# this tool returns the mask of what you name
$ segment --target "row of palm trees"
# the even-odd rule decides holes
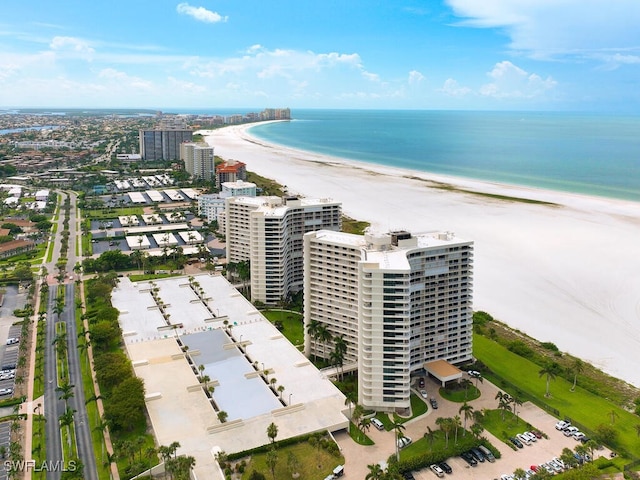
[[[307,334],[316,342],[320,342],[323,347],[321,357],[337,368],[339,380],[343,374],[342,370],[347,350],[347,345],[343,336],[333,336],[327,327],[317,320],[311,320],[307,327]],[[333,349],[327,355],[327,347],[329,342],[333,342]],[[315,359],[317,360],[317,349],[313,349]]]

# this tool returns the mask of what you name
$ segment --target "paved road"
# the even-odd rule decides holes
[[[47,309],[47,332],[45,346],[45,389],[46,441],[47,461],[62,460],[62,450],[58,418],[65,412],[65,402],[59,399],[59,392],[56,391],[57,383],[55,348],[52,344],[56,336],[55,327],[56,321],[65,321],[67,330],[67,352],[70,383],[74,385],[74,396],[69,399],[69,408],[75,410],[74,419],[78,456],[84,466],[84,478],[88,480],[98,479],[95,456],[93,450],[90,427],[87,416],[77,345],[77,332],[75,320],[75,301],[74,297],[75,287],[72,281],[67,281],[65,292],[65,307],[59,318],[53,312],[58,289],[58,285],[50,285]],[[76,193],[70,193],[71,205],[69,216],[69,226],[70,232],[66,271],[71,272],[79,259],[76,255],[76,240],[78,236],[76,212]],[[52,261],[45,266],[51,277],[56,275],[56,263],[60,255],[60,234],[54,238],[54,253]],[[63,231],[64,212],[61,207],[58,223],[58,232]],[[60,479],[60,472],[47,472],[47,479],[56,480]],[[63,205],[67,194],[61,193],[61,205]]]
[[[74,395],[69,401],[70,408],[76,411],[74,418],[78,456],[84,464],[84,479],[98,479],[96,463],[91,436],[90,425],[87,415],[84,390],[82,384],[82,374],[80,370],[80,361],[77,347],[78,343],[77,331],[75,319],[75,304],[74,295],[75,289],[72,282],[66,285],[65,300],[66,307],[64,316],[67,324],[68,358],[70,383],[74,385]]]
[[[56,336],[55,327],[57,316],[54,312],[55,299],[57,294],[58,286],[50,286],[47,310],[45,349],[45,378],[44,408],[46,421],[45,433],[46,437],[46,457],[49,462],[62,461],[62,450],[59,423],[58,419],[63,414],[65,409],[64,402],[59,399],[58,392],[56,392],[57,384],[55,346],[53,342]],[[60,472],[53,471],[47,473],[47,479],[56,480],[61,476]]]

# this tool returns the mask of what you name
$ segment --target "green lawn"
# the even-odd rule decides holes
[[[529,424],[520,418],[516,418],[514,414],[510,411],[504,411],[504,421],[503,418],[503,412],[500,410],[485,410],[482,422],[483,427],[497,438],[502,440],[511,448],[511,444],[508,439],[510,437],[514,437],[516,434],[531,430],[536,427]]]
[[[465,388],[456,388],[458,384],[456,383],[452,383],[451,387],[444,388],[440,388],[439,392],[442,397],[450,401],[460,403],[468,402],[476,399],[480,397],[480,390],[473,385],[469,385]]]
[[[285,479],[292,478],[292,474],[287,467],[287,461],[289,452],[293,453],[300,464],[299,473],[299,479],[310,480],[322,480],[326,478],[336,466],[344,463],[344,459],[330,454],[322,448],[314,448],[307,442],[301,442],[297,444],[278,448],[277,453],[278,458],[275,470],[275,479]],[[266,453],[261,453],[252,456],[242,477],[243,480],[247,480],[254,469],[264,474],[266,478],[272,478],[270,470],[266,463]]]
[[[279,310],[266,310],[261,312],[265,317],[273,323],[278,322],[282,322],[283,329],[281,331],[282,333],[293,345],[298,346],[303,345],[304,341],[304,332],[303,317],[301,314],[289,311]]]
[[[546,388],[546,378],[539,375],[540,367],[532,362],[511,352],[497,343],[485,337],[478,335],[474,335],[474,355],[488,367],[499,378],[493,379],[486,375],[500,387],[500,378],[517,385],[524,394],[535,397],[537,402],[544,403],[558,410],[561,416],[566,416],[592,430],[602,424],[611,425],[611,411],[615,412],[615,421],[614,426],[618,434],[617,447],[629,452],[640,452],[640,438],[636,431],[636,426],[640,424],[640,419],[635,415],[620,408],[611,402],[588,392],[578,386],[574,392],[570,391],[572,383],[558,377],[551,382],[550,389],[551,396],[547,399],[544,395]]]

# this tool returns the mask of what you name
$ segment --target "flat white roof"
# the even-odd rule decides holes
[[[187,231],[182,231],[177,233],[182,239],[185,243],[189,244],[198,243],[202,243],[204,240],[202,236],[198,231],[194,230]]]
[[[166,329],[167,322],[154,305],[150,290],[154,286],[149,282],[132,283],[128,278],[121,278],[112,295],[113,305],[121,311],[120,321],[127,349],[134,366],[135,373],[144,380],[148,397],[147,406],[157,440],[161,445],[176,441],[182,444],[179,452],[194,456],[196,460],[195,474],[200,478],[223,479],[214,460],[214,452],[220,449],[230,453],[253,448],[267,443],[266,428],[272,422],[278,426],[280,439],[326,430],[334,431],[348,426],[344,395],[318,370],[222,276],[205,274],[191,277],[200,285],[191,287],[188,276],[156,280],[157,295],[166,306],[170,322],[180,328]],[[227,423],[221,424],[197,379],[198,365],[203,365],[214,386],[213,399],[229,415]],[[255,364],[259,371],[268,370],[268,379],[277,378],[276,384],[285,388],[281,398],[272,391],[256,369]],[[196,365],[193,370],[179,347],[178,340],[189,346],[187,353]],[[224,328],[225,318],[231,326],[229,333]],[[196,292],[201,288],[204,293],[199,298]]]
[[[126,236],[125,238],[128,246],[131,250],[146,249],[150,248],[150,243],[148,239],[145,235],[134,235],[130,236]]]
[[[174,189],[166,189],[162,191],[173,201],[180,201],[184,200],[184,198],[182,194],[176,190]]]
[[[142,217],[143,221],[148,225],[161,224],[163,223],[162,217],[158,214],[143,214]]]
[[[152,234],[155,241],[159,246],[170,246],[177,245],[179,242],[172,233],[156,233]]]
[[[145,203],[147,202],[142,193],[140,192],[128,192],[127,194],[129,197],[131,202],[134,203]]]
[[[181,190],[182,194],[190,199],[196,199],[199,195],[199,194],[195,189],[191,188],[181,188]]]
[[[163,196],[159,191],[155,190],[148,190],[145,192],[153,202],[160,202],[164,200]]]
[[[121,225],[124,226],[134,226],[139,225],[139,220],[137,216],[135,215],[131,215],[127,216],[119,216],[118,219]]]

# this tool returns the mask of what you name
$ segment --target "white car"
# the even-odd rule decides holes
[[[571,423],[567,421],[560,421],[556,423],[555,428],[560,431],[565,429],[570,426],[571,426]]]
[[[13,389],[9,388],[4,388],[0,389],[0,396],[3,396],[10,395],[13,393]]]
[[[398,438],[397,443],[399,449],[401,449],[411,444],[412,442],[411,438],[404,436],[406,437],[402,437]]]
[[[469,376],[473,377],[474,378],[479,378],[481,375],[481,373],[477,371],[473,370],[471,370],[467,372]]]
[[[531,442],[535,442],[537,441],[537,437],[531,432],[523,432],[523,435],[527,437]]]
[[[573,426],[568,426],[564,431],[564,435],[568,437],[570,436],[574,436],[572,435],[580,430],[577,427]]]
[[[582,432],[578,431],[572,434],[572,436],[574,439],[579,441],[580,440],[584,438],[585,438],[586,435]]]
[[[430,468],[434,474],[435,474],[439,477],[444,477],[444,472],[440,466],[436,464],[432,464],[431,466],[430,464]]]
[[[425,399],[427,399],[428,395],[426,391],[427,390],[421,389],[420,391],[420,395]]]
[[[19,343],[19,338],[8,338],[6,342],[6,345],[13,345]]]
[[[523,434],[517,434],[516,436],[518,439],[519,440],[526,445],[531,445],[531,442],[528,437]]]

